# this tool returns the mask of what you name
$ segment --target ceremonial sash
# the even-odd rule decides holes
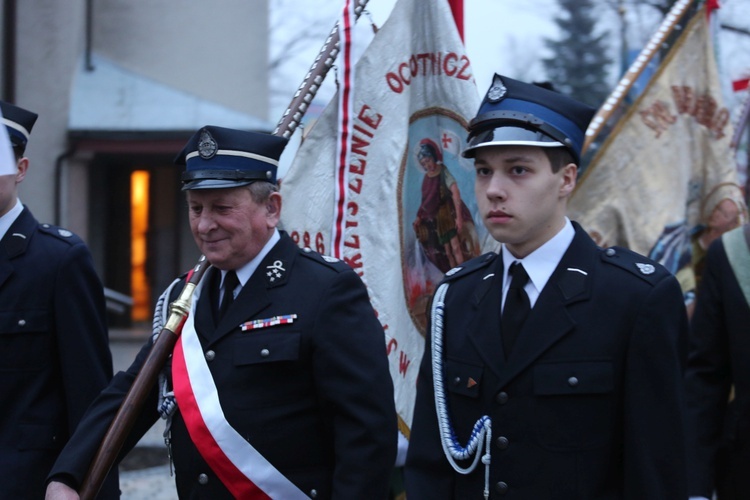
[[[206,362],[194,325],[195,310],[203,281],[201,281],[194,293],[190,312],[174,349],[172,366],[173,386],[176,399],[191,439],[201,455],[225,486],[236,498],[251,499],[310,499],[273,466],[228,423],[221,407],[216,386]]]

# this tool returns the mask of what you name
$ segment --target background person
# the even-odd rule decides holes
[[[89,405],[112,377],[112,362],[108,342],[103,287],[95,271],[89,250],[80,238],[66,229],[39,223],[19,199],[19,186],[24,180],[30,166],[30,159],[23,155],[38,114],[0,100],[0,106],[15,157],[15,174],[0,176],[0,322],[0,462],[0,498],[43,498],[47,474]],[[102,497],[119,497],[117,470],[109,476],[102,490]]]
[[[745,225],[723,234],[710,244],[704,261],[705,265],[696,297],[694,313],[691,318],[690,349],[687,366],[689,479],[691,498],[711,498],[715,490],[719,500],[737,500],[750,498],[750,339],[748,332],[750,325],[750,225]]]

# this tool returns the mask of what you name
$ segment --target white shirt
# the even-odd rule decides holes
[[[19,199],[17,199],[16,204],[5,214],[0,217],[0,240],[4,237],[10,227],[16,220],[23,210],[23,205]]]
[[[512,263],[517,262],[521,263],[529,276],[529,281],[524,288],[529,298],[530,306],[533,307],[541,292],[570,245],[575,235],[575,231],[570,221],[566,216],[564,227],[553,237],[523,259],[519,259],[513,256],[503,243],[502,248],[502,254],[504,269],[504,275],[502,297],[503,307],[510,284],[510,279],[508,279],[508,271]]]

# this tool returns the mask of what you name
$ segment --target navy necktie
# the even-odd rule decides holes
[[[510,287],[506,297],[501,318],[502,338],[504,351],[507,358],[512,349],[517,337],[530,310],[530,301],[523,287],[529,282],[529,277],[525,270],[520,262],[514,262],[509,269]]]
[[[221,320],[234,300],[234,290],[239,283],[239,281],[235,271],[231,270],[226,273],[222,287],[224,291],[219,310],[218,320]]]

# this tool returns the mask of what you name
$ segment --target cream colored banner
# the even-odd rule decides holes
[[[423,352],[427,303],[442,276],[452,266],[478,254],[486,232],[477,216],[473,193],[473,163],[459,156],[465,140],[467,121],[478,109],[479,99],[471,68],[446,1],[398,0],[391,15],[355,67],[352,148],[348,163],[348,185],[337,187],[335,154],[338,137],[336,99],[332,100],[302,144],[280,188],[284,197],[282,225],[299,245],[308,246],[324,254],[332,254],[331,229],[334,219],[334,189],[345,188],[347,203],[341,225],[343,232],[343,259],[361,275],[384,330],[384,344],[390,364],[401,431],[408,437],[411,423],[417,374]]]
[[[643,93],[618,124],[595,157],[581,179],[569,205],[569,217],[580,222],[602,246],[621,245],[658,260],[679,277],[686,292],[694,287],[692,266],[710,240],[746,216],[740,189],[737,185],[735,158],[729,146],[732,135],[729,111],[723,105],[715,60],[704,11],[699,10]]]

